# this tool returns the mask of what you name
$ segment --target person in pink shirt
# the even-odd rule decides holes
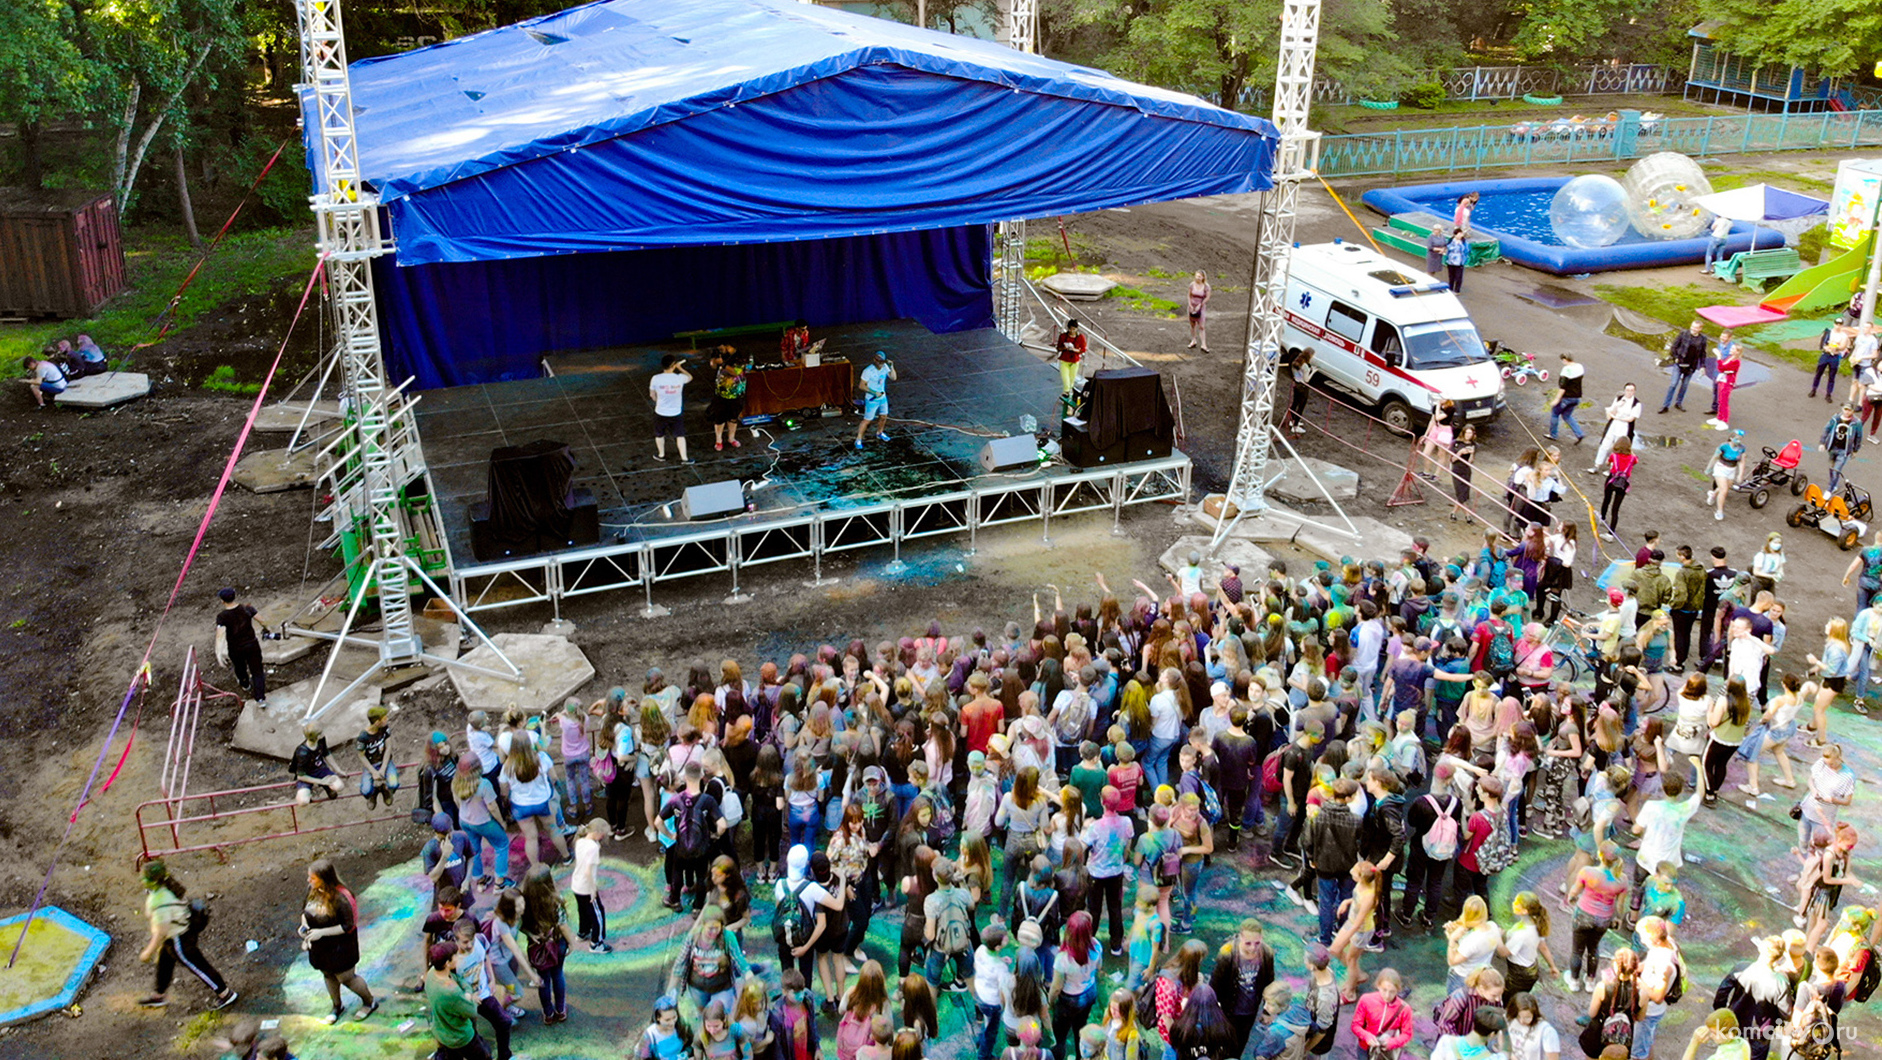
[[[1713,418],[1707,424],[1721,431],[1730,427],[1731,398],[1742,364],[1738,349],[1730,330],[1721,332],[1717,346]]]
[[[1376,990],[1360,995],[1352,1019],[1351,1028],[1365,1055],[1376,1058],[1382,1054],[1386,1060],[1396,1060],[1403,1048],[1411,1042],[1414,1030],[1414,1015],[1409,1005],[1399,997],[1402,981],[1395,969],[1387,968],[1378,972],[1373,981]]]

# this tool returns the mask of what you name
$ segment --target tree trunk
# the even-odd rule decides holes
[[[38,122],[21,122],[18,127],[18,135],[21,143],[22,163],[22,177],[24,185],[28,190],[37,191],[43,189],[43,176],[39,143],[41,127]]]
[[[126,185],[125,177],[130,138],[141,96],[141,82],[134,78],[130,82],[124,117],[115,140],[111,183],[121,220],[128,206],[125,200],[124,190]]]
[[[130,127],[135,118],[135,96],[132,108],[127,111],[127,122],[120,134],[120,179],[117,190],[121,219],[127,214],[129,198],[136,178],[148,149],[170,112],[190,85],[210,53],[212,45],[205,44],[199,50],[176,87],[162,103],[151,122],[138,138],[137,143],[127,162],[122,159],[125,142],[129,139]]]
[[[180,210],[185,229],[193,248],[201,250],[202,242],[193,213],[183,148],[179,146],[174,149],[175,174]]]

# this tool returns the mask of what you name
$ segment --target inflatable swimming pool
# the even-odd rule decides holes
[[[1616,244],[1595,248],[1579,248],[1563,244],[1553,235],[1548,216],[1549,202],[1570,177],[1480,180],[1374,189],[1363,194],[1363,203],[1386,216],[1422,210],[1444,218],[1452,217],[1458,198],[1474,190],[1481,196],[1473,214],[1472,230],[1500,241],[1502,256],[1531,268],[1558,275],[1656,267],[1703,262],[1707,240],[1704,236],[1681,240],[1649,240],[1631,229]],[[1757,229],[1745,222],[1734,222],[1726,249],[1728,254],[1753,249],[1754,237],[1759,250],[1783,246],[1782,235],[1770,229]]]

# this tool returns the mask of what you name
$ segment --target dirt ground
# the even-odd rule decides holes
[[[0,778],[1,906],[19,910],[29,902],[166,602],[247,409],[247,399],[188,390],[160,379],[151,397],[109,413],[38,412],[22,388],[0,399],[0,546],[14,575],[0,617],[10,658],[0,677],[0,735],[18,748]],[[807,572],[776,565],[743,577],[751,603],[724,606],[725,585],[709,578],[657,590],[672,617],[644,622],[633,594],[579,597],[562,608],[598,673],[594,689],[635,682],[648,665],[682,670],[692,658],[778,658],[826,640],[899,636],[935,617],[952,631],[1028,619],[1031,594],[1055,583],[1073,600],[1090,596],[1094,570],[1120,585],[1133,576],[1154,580],[1154,557],[1185,528],[1158,506],[1129,513],[1119,537],[1101,517],[1055,522],[1049,550],[1028,529],[983,535],[977,556],[946,543],[904,552],[911,570],[891,577],[881,556],[847,556],[825,567],[840,580],[833,588],[806,588]],[[136,804],[154,797],[178,666],[188,645],[208,650],[213,590],[227,584],[258,598],[309,592],[337,570],[332,557],[310,549],[310,493],[260,495],[229,491],[150,653],[155,685],[131,710],[141,721],[123,776],[78,817],[48,897],[118,936],[78,1018],[54,1017],[0,1033],[0,1057],[199,1054],[201,993],[184,982],[163,1014],[134,1008],[149,973],[133,960],[143,941],[134,873]],[[1103,248],[1106,270],[1163,297],[1175,297],[1190,270],[1204,268],[1216,280],[1208,353],[1188,349],[1185,323],[1103,304],[1078,309],[1100,333],[1165,372],[1177,396],[1199,494],[1223,486],[1231,455],[1256,201],[1254,196],[1147,206],[1067,219],[1071,229]],[[349,878],[366,879],[413,856],[421,837],[413,827],[375,827],[234,849],[226,863],[205,854],[178,859],[177,869],[197,890],[218,894],[210,952],[247,996],[243,1011],[280,1011],[282,966],[298,958],[290,933],[302,895],[299,865],[327,853]],[[1779,522],[1780,507],[1752,514],[1737,500],[1721,525],[1704,516],[1694,476],[1717,439],[1698,427],[1704,408],[1649,425],[1663,442],[1644,459],[1624,524],[1626,553],[1649,522],[1702,550],[1717,541],[1741,559]],[[1517,296],[1547,279],[1506,264],[1471,275],[1467,302],[1486,336],[1526,339],[1540,356],[1574,348],[1590,366],[1588,395],[1603,402],[1622,378],[1639,378],[1645,399],[1657,398],[1647,352],[1603,333],[1591,316],[1542,310]],[[1385,438],[1351,411],[1319,403],[1302,451],[1359,470],[1362,496],[1351,509],[1428,536],[1446,553],[1475,547],[1477,533],[1446,519],[1443,506],[1385,507],[1403,469],[1404,442]],[[1849,607],[1835,580],[1847,560],[1823,534],[1789,533],[1793,641],[1779,662],[1796,665],[1827,617]],[[202,358],[271,354],[284,321],[278,298],[194,331],[148,356],[181,374]],[[1756,441],[1797,436],[1813,441],[1826,406],[1801,404],[1801,375],[1780,364],[1770,383],[1741,393],[1741,415]],[[281,765],[226,749],[233,709],[214,705],[205,714],[191,791],[280,781]],[[1512,389],[1510,413],[1487,435],[1482,465],[1503,467],[1545,427],[1541,388]],[[460,728],[463,711],[445,689],[400,698],[396,753],[410,758],[427,730]],[[1303,195],[1302,241],[1357,235],[1337,205],[1318,189]],[[532,631],[551,616],[545,607],[495,613],[490,630]],[[277,686],[318,672],[319,654],[270,674]],[[291,381],[309,362],[304,343],[297,343]],[[103,763],[108,774],[124,744],[120,738]],[[1584,409],[1582,425],[1595,430],[1598,413]],[[1357,212],[1358,188],[1340,189]]]

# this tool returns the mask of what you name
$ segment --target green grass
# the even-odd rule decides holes
[[[243,384],[234,381],[234,368],[229,365],[219,365],[200,384],[203,389],[228,393],[252,395],[260,391],[260,383]]]
[[[1673,287],[1633,287],[1603,284],[1596,287],[1596,293],[1609,303],[1664,322],[1676,328],[1684,328],[1697,317],[1696,309],[1710,305],[1743,303],[1748,293],[1737,286],[1724,291],[1692,284]],[[1774,342],[1760,340],[1757,326],[1735,330],[1743,346],[1806,369],[1815,365],[1816,351],[1791,349]],[[1670,335],[1649,336],[1634,332],[1616,322],[1609,324],[1608,333],[1624,338],[1657,353],[1663,350]]]
[[[126,233],[127,286],[93,318],[0,326],[0,362],[17,366],[22,355],[35,354],[54,340],[88,333],[114,360],[126,355],[135,344],[155,337],[161,315],[199,255],[179,232],[135,228]],[[264,229],[230,235],[207,261],[177,307],[171,334],[186,328],[226,302],[245,295],[265,292],[286,276],[306,276],[314,261],[311,231],[299,227]]]
[[[1174,319],[1181,307],[1176,301],[1147,293],[1138,288],[1124,285],[1120,285],[1111,290],[1105,297],[1115,299],[1132,311],[1151,313]]]

